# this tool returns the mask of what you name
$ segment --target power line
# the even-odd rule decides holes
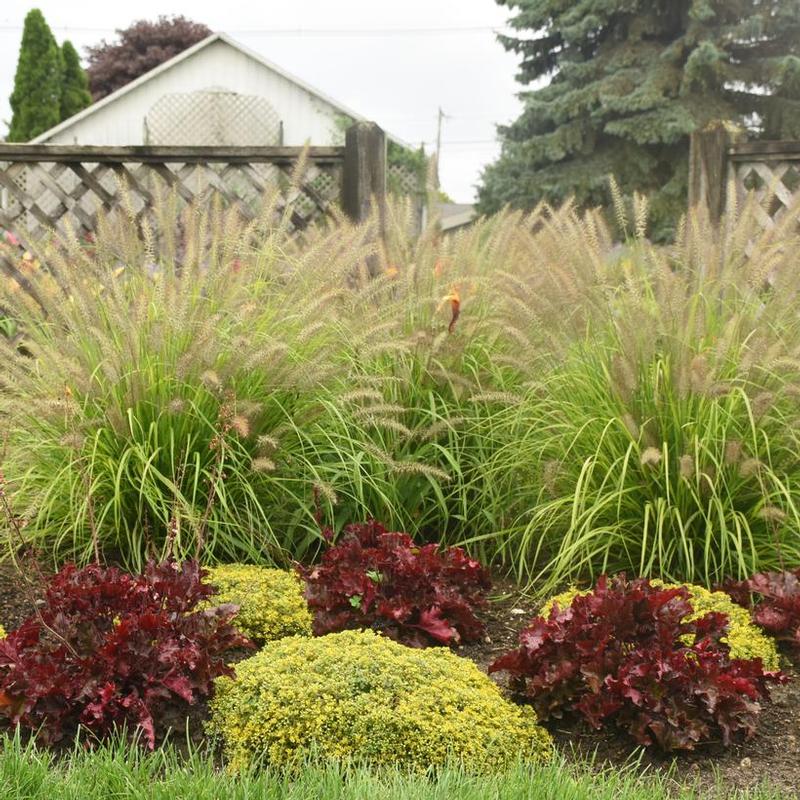
[[[477,139],[473,140],[444,140],[440,143],[443,145],[478,144],[500,144],[499,140],[495,139]],[[423,140],[420,144],[432,144],[436,143],[436,140]]]
[[[463,122],[489,122],[496,123],[499,117],[504,115],[496,113],[470,114],[454,114],[448,113],[446,116],[448,121]],[[431,115],[421,116],[412,116],[400,114],[394,115],[390,114],[385,116],[381,115],[381,120],[385,122],[396,122],[412,124],[430,124],[431,120]]]
[[[385,36],[414,36],[472,34],[491,32],[500,33],[500,26],[485,26],[435,27],[401,28],[291,28],[260,29],[256,28],[242,29],[225,29],[229,33],[235,35],[253,35],[298,37],[311,36],[332,37]],[[114,34],[116,29],[108,28],[71,26],[51,26],[52,30],[68,33]],[[21,32],[24,26],[2,24],[0,28],[0,32]]]
[[[244,34],[302,36],[306,35],[321,36],[388,36],[472,34],[490,32],[498,32],[498,26],[467,26],[463,27],[396,28],[348,29],[245,29],[231,32]]]

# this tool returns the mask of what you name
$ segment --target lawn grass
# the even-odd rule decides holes
[[[722,797],[728,800],[782,800],[789,796],[767,789],[737,791],[718,783],[717,789],[680,789],[669,776],[638,776],[634,767],[602,771],[571,765],[560,759],[549,765],[534,767],[522,764],[498,776],[486,777],[470,775],[457,768],[444,769],[431,776],[414,775],[392,770],[377,772],[357,767],[345,768],[340,765],[306,766],[291,776],[267,770],[252,771],[235,777],[220,770],[212,759],[196,751],[183,758],[170,746],[151,753],[118,742],[103,745],[90,752],[79,747],[62,760],[46,751],[5,736],[0,742],[0,795],[5,800],[112,800],[116,798],[158,800],[285,800],[387,800],[392,797],[407,800],[590,800],[684,800]]]

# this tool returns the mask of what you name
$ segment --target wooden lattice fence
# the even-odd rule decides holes
[[[734,200],[740,208],[747,198],[755,199],[754,210],[762,226],[768,230],[782,220],[791,208],[795,214],[800,206],[800,141],[745,141],[742,131],[727,123],[715,123],[692,135],[690,161],[690,205],[704,204],[713,222],[719,221]]]
[[[26,238],[69,227],[78,234],[96,230],[99,215],[124,207],[138,216],[146,215],[162,196],[175,195],[181,203],[192,203],[216,194],[251,219],[260,213],[265,199],[278,195],[277,211],[287,212],[294,228],[300,230],[331,213],[338,204],[357,222],[368,216],[374,203],[384,204],[387,191],[386,143],[384,132],[375,123],[357,123],[348,132],[345,146],[304,148],[276,146],[247,147],[177,146],[93,147],[87,146],[0,144],[0,227]],[[392,178],[409,194],[420,196],[413,177],[393,168]],[[297,162],[305,164],[298,180]]]
[[[800,141],[765,141],[761,142],[745,142],[733,144],[728,149],[728,179],[736,188],[740,203],[743,196],[752,191],[758,201],[755,208],[761,224],[766,228],[770,228],[783,218],[789,209],[797,209],[800,201]]]
[[[28,145],[0,145],[0,226],[25,236],[37,236],[50,229],[63,229],[66,222],[80,233],[96,230],[98,214],[110,212],[126,203],[139,216],[154,206],[158,197],[174,193],[183,202],[190,203],[214,193],[238,207],[245,216],[252,217],[258,213],[264,197],[280,192],[283,206],[291,205],[292,224],[299,230],[329,211],[331,205],[339,200],[344,155],[343,148],[311,148],[304,154],[301,148],[277,147],[242,148],[234,147],[145,147],[103,148],[79,146]],[[291,175],[302,153],[308,160],[302,180],[293,184]]]

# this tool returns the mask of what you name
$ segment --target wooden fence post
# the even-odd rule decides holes
[[[342,208],[354,222],[363,222],[371,213],[373,202],[377,204],[379,212],[382,219],[386,195],[386,137],[384,132],[375,122],[356,122],[346,132],[342,182]]]
[[[713,121],[703,129],[692,133],[690,139],[689,178],[689,207],[706,206],[712,224],[718,224],[727,206],[728,166],[728,148],[745,137],[743,131],[727,121]]]
[[[386,232],[387,148],[385,132],[375,123],[363,121],[354,123],[346,132],[342,179],[342,208],[354,222],[360,223],[370,218],[373,208],[377,208],[377,227],[376,236],[386,258]],[[377,256],[372,256],[366,261],[370,274],[375,276],[381,270]]]

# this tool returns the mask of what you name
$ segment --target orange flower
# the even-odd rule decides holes
[[[455,325],[460,315],[460,310],[461,300],[459,286],[455,285],[450,288],[450,293],[443,297],[436,309],[437,313],[449,302],[451,309],[451,319],[448,328],[448,332],[452,333]]]

